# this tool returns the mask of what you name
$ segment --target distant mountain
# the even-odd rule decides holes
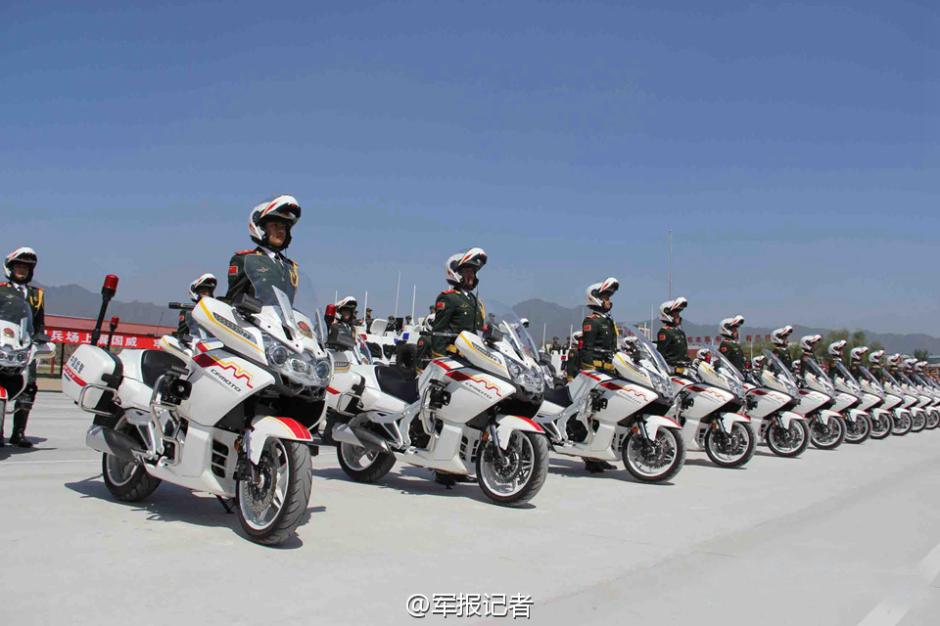
[[[511,306],[495,301],[487,302],[489,311],[499,315],[510,309],[517,315],[530,319],[533,336],[537,341],[541,340],[543,324],[546,324],[546,336],[549,341],[554,335],[564,341],[571,329],[579,330],[584,317],[585,307],[581,306],[567,307],[540,299],[530,299]],[[52,287],[45,287],[48,313],[53,314],[86,317],[96,317],[100,304],[100,295],[76,284]],[[174,325],[176,316],[165,307],[149,302],[113,300],[109,308],[109,316],[118,316],[127,322]],[[868,342],[880,341],[888,351],[910,353],[922,349],[932,354],[940,354],[940,338],[922,334],[877,333],[865,330]],[[687,320],[683,326],[688,336],[693,340],[697,337],[714,337],[718,336],[717,323],[701,325]],[[795,326],[794,336],[798,338],[803,335],[817,333],[826,336],[832,329]],[[767,336],[773,328],[744,326],[741,333],[742,339],[748,335]],[[631,321],[617,320],[622,324],[647,324],[648,320]]]
[[[47,314],[95,318],[98,314],[101,302],[101,295],[78,285],[71,284],[62,286],[44,286]],[[112,300],[108,309],[108,317],[117,316],[126,322],[150,324],[176,325],[176,314],[168,309],[149,302]]]

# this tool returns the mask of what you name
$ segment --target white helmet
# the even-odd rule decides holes
[[[905,358],[904,363],[905,371],[909,371],[913,370],[918,360],[919,359],[913,358]]]
[[[782,348],[787,348],[789,345],[789,338],[793,331],[793,327],[787,324],[786,326],[776,329],[771,334],[772,341],[775,346]]]
[[[860,346],[853,348],[850,352],[850,356],[852,364],[857,364],[861,363],[865,354],[869,352],[869,348],[866,346]]]
[[[915,371],[919,373],[923,373],[928,363],[927,361],[917,361],[915,365],[914,366]]]
[[[869,363],[873,365],[880,366],[883,364],[883,358],[885,354],[885,350],[877,350],[870,353],[868,357]]]
[[[679,297],[674,300],[667,301],[661,304],[660,309],[660,321],[666,324],[673,324],[675,315],[683,310],[687,307],[688,303],[687,299],[684,297]]]
[[[612,296],[619,288],[619,281],[613,277],[609,277],[603,281],[590,285],[586,291],[586,303],[588,307],[597,310],[603,310],[603,305],[601,297],[605,293]]]
[[[742,326],[746,319],[741,315],[736,315],[736,316],[722,320],[719,326],[719,330],[722,337],[729,339],[734,339],[736,331]]]
[[[801,338],[800,345],[804,352],[812,352],[817,344],[822,340],[822,336],[817,334],[818,335],[808,335]]]
[[[274,219],[279,219],[287,222],[288,226],[287,236],[284,243],[280,249],[286,249],[291,242],[291,229],[299,220],[301,216],[301,208],[295,197],[288,195],[282,195],[262,203],[253,208],[251,212],[248,227],[251,240],[260,245],[269,247],[267,236],[263,226],[266,221]]]
[[[831,358],[841,360],[844,355],[844,350],[847,344],[847,340],[838,340],[831,343],[828,347],[828,353]]]
[[[529,327],[530,323],[528,318],[520,318],[520,323],[522,327],[527,328]]]
[[[26,278],[23,284],[29,283],[32,279],[34,270],[38,262],[38,255],[31,247],[20,247],[6,256],[4,263],[4,273],[9,280],[16,282],[12,273],[12,266],[16,263],[20,263],[28,265],[30,269]]]
[[[461,285],[462,281],[460,270],[467,267],[471,267],[478,272],[487,263],[487,254],[482,248],[474,247],[461,254],[456,254],[450,257],[446,264],[445,270],[447,281],[455,286]],[[476,285],[478,280],[472,285],[463,285],[472,290]]]
[[[888,361],[889,365],[897,367],[901,364],[902,354],[896,353],[888,357]]]
[[[199,277],[190,284],[189,291],[191,298],[193,302],[198,302],[201,297],[198,293],[200,289],[205,289],[207,288],[211,290],[211,295],[213,294],[218,284],[217,278],[212,273],[205,273]]]
[[[757,356],[752,359],[751,364],[751,370],[759,370],[763,369],[766,364],[766,357],[762,355],[761,356]]]
[[[350,308],[354,313],[357,308],[358,303],[355,297],[351,296],[348,296],[341,299],[334,305],[337,311],[339,311],[345,308]]]

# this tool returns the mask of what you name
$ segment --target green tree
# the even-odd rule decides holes
[[[920,361],[927,361],[929,357],[929,353],[927,350],[919,349],[914,351],[913,356]]]

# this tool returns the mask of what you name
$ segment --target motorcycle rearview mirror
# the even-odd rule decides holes
[[[262,311],[262,302],[256,298],[247,294],[242,294],[232,302],[232,306],[238,311],[243,314],[260,314]]]
[[[194,304],[187,303],[173,302],[169,302],[167,306],[171,310],[187,310],[189,311],[194,310],[195,306]]]

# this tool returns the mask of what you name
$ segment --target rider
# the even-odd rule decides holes
[[[657,337],[656,347],[669,365],[675,369],[676,373],[682,373],[689,363],[687,336],[680,326],[682,321],[681,314],[688,304],[687,298],[679,297],[674,300],[666,301],[660,305],[660,319],[662,327]]]
[[[22,294],[31,309],[33,318],[32,322],[34,334],[43,334],[45,330],[44,321],[44,293],[41,288],[30,285],[38,259],[37,253],[30,247],[21,247],[8,254],[4,262],[4,272],[9,282],[1,284],[12,288]],[[13,429],[9,444],[29,449],[33,444],[24,437],[30,411],[34,403],[37,391],[36,378],[36,361],[30,365],[26,378],[26,386],[14,404]],[[0,414],[0,446],[3,446],[3,416]]]
[[[828,356],[827,361],[827,369],[831,377],[835,368],[835,364],[842,361],[844,356],[844,351],[847,344],[847,340],[837,340],[829,344],[827,351]]]
[[[883,362],[885,351],[883,350],[877,350],[870,353],[868,359],[870,365],[869,372],[880,382],[884,382]]]
[[[235,253],[231,258],[228,271],[228,290],[224,298],[229,303],[243,294],[255,296],[254,287],[245,271],[246,258],[252,255],[258,255],[270,259],[265,270],[277,272],[283,280],[277,281],[277,276],[272,277],[275,284],[290,284],[295,290],[299,282],[298,265],[282,254],[291,242],[291,229],[301,218],[301,208],[295,197],[288,195],[281,195],[269,201],[259,204],[251,211],[248,225],[250,237],[257,246],[253,249],[243,250]],[[293,302],[293,293],[287,295]]]
[[[896,378],[898,377],[899,370],[901,363],[902,357],[900,353],[896,353],[887,358],[888,371]]]
[[[482,248],[474,247],[461,254],[456,254],[450,257],[445,264],[445,277],[451,288],[444,291],[437,297],[434,309],[434,319],[431,325],[431,358],[438,358],[456,350],[454,343],[457,336],[464,331],[475,332],[484,330],[486,316],[485,308],[473,291],[478,285],[478,272],[487,263],[487,255]],[[449,488],[456,482],[468,479],[447,472],[437,471],[435,475],[435,481]]]
[[[218,282],[215,276],[210,273],[205,273],[191,283],[189,289],[190,296],[193,303],[197,303],[203,297],[214,297],[214,293]],[[179,316],[178,327],[175,336],[179,338],[190,335],[197,326],[193,320],[191,312],[181,310]]]
[[[485,308],[473,291],[478,285],[478,272],[487,263],[487,255],[483,249],[474,247],[461,254],[450,256],[445,265],[445,276],[451,288],[444,291],[437,297],[431,337],[432,358],[438,358],[456,350],[453,345],[455,338],[463,331],[477,332],[484,330]]]
[[[789,338],[794,329],[789,324],[783,327],[776,329],[771,333],[771,337],[773,345],[773,352],[780,360],[783,364],[787,364],[791,362],[789,350]]]
[[[339,317],[333,321],[329,328],[327,347],[336,350],[352,350],[356,344],[356,335],[354,325],[356,320],[357,306],[357,300],[351,296],[346,296],[336,303],[335,307]]]
[[[591,312],[583,321],[581,345],[579,353],[580,366],[582,370],[613,370],[612,359],[618,343],[618,331],[610,313],[612,306],[611,298],[619,288],[619,281],[613,277],[609,277],[603,281],[590,285],[586,291],[586,303]],[[592,473],[599,473],[616,467],[604,461],[585,458],[585,469]]]
[[[584,370],[604,369],[613,370],[612,359],[617,347],[618,331],[610,313],[612,306],[611,298],[619,288],[619,282],[616,278],[610,277],[601,282],[593,284],[588,287],[586,293],[586,303],[591,312],[584,320],[582,324],[582,346],[580,352],[580,367]]]
[[[569,344],[564,368],[566,376],[569,380],[573,380],[578,375],[580,364],[580,347],[582,344],[583,331],[576,331],[569,340]]]
[[[739,330],[745,321],[745,319],[741,314],[736,316],[722,320],[720,324],[719,329],[722,339],[719,350],[741,373],[745,373],[745,356],[739,341]]]
[[[800,345],[802,352],[799,364],[798,371],[794,372],[801,381],[805,381],[805,377],[809,369],[806,365],[810,362],[818,363],[815,357],[814,350],[816,346],[822,339],[822,335],[808,335],[801,338]]]
[[[869,348],[866,346],[859,346],[854,348],[850,352],[850,359],[849,372],[857,379],[861,379],[862,374],[860,369],[863,365],[863,357],[869,352]]]

